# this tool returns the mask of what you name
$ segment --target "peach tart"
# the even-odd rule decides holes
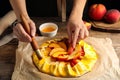
[[[82,40],[77,44],[76,45],[75,49],[73,49],[69,44],[68,46],[67,38],[62,38],[64,39],[58,39],[50,40],[45,42],[40,45],[40,49],[41,53],[45,56],[41,59],[38,59],[37,55],[34,52],[32,56],[33,62],[35,65],[39,70],[40,71],[44,73],[58,77],[77,77],[82,75],[90,71],[91,71],[97,60],[97,56],[96,52],[92,46],[88,44],[83,40]]]

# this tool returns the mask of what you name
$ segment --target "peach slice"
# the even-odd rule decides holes
[[[81,51],[82,50],[82,46],[78,44],[76,44],[75,51]]]
[[[66,71],[67,67],[66,65],[68,64],[65,62],[60,62],[58,68],[59,74],[64,77],[68,76],[67,69]]]
[[[60,55],[57,57],[55,58],[59,61],[69,61],[67,60],[69,55],[63,54],[65,55]]]
[[[62,52],[56,52],[51,55],[53,58],[58,58],[59,56],[63,56],[67,54],[67,52],[66,52],[60,51]]]
[[[46,48],[40,49],[42,54],[44,54],[44,56],[48,56],[51,51],[51,48],[47,47]]]
[[[77,59],[81,59],[82,57],[80,56],[84,56],[84,52],[82,46],[78,44],[77,44],[74,51],[70,54],[68,52],[69,55],[68,60]]]
[[[81,74],[80,71],[79,71],[77,66],[73,66],[72,69],[73,67],[73,71],[74,69],[78,76],[82,75]]]
[[[81,40],[80,40],[79,42],[79,46],[80,44],[83,48],[85,41]]]
[[[60,76],[58,69],[59,62],[58,64],[58,62],[53,62],[55,63],[51,63],[50,68],[50,73],[55,76]]]
[[[85,55],[86,58],[91,59],[95,59],[96,60],[97,59],[97,55],[95,49],[91,46],[86,43],[84,43],[84,50],[86,54]]]
[[[81,62],[78,62],[74,67],[73,65],[73,69],[75,67],[77,67],[78,70],[81,75],[87,72],[88,70],[86,66]]]
[[[60,46],[56,43],[50,43],[49,46],[51,48],[60,48]]]
[[[49,43],[46,42],[42,44],[41,43],[40,48],[47,47],[49,46]]]
[[[50,58],[49,56],[41,68],[42,72],[49,73],[50,73]]]
[[[47,47],[46,49],[45,47],[46,54],[45,52],[45,56],[48,56],[51,51],[51,48]]]
[[[55,66],[56,62],[51,62],[50,65],[50,69],[49,67],[50,71],[50,74],[53,75],[53,73]]]
[[[77,74],[73,69],[70,64],[67,64],[67,70],[69,75],[75,77],[77,76]]]
[[[46,61],[45,58],[41,58],[43,59],[39,60],[39,62],[37,66],[41,71],[41,68],[45,62]]]
[[[78,60],[76,59],[74,59],[70,61],[70,65],[73,67],[74,66],[78,63]]]
[[[77,44],[75,48],[75,52],[76,51],[80,52],[80,58],[83,58],[81,57],[85,55],[85,54],[83,46],[82,46],[79,44]]]
[[[67,51],[67,47],[65,43],[63,42],[58,42],[58,44],[59,44],[61,48],[65,49],[65,51]]]
[[[80,57],[80,52],[78,51],[73,51],[73,53],[69,55],[67,60],[69,60],[76,59]]]
[[[53,49],[52,49],[49,55],[51,56],[52,55],[56,52],[64,52],[66,51],[62,48],[55,48]]]
[[[84,72],[81,68],[81,65],[79,63],[74,66],[73,67],[74,70],[77,68],[78,71],[81,76]]]
[[[87,69],[87,70],[91,71],[91,69],[94,65],[96,61],[91,59],[82,59],[81,61],[82,65],[83,63],[84,65]]]
[[[35,51],[32,56],[34,64],[37,65],[39,63],[39,59],[35,53]]]

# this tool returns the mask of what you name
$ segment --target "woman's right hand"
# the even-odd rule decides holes
[[[22,41],[22,42],[31,42],[32,41],[31,36],[33,36],[34,37],[36,32],[36,27],[35,27],[35,23],[31,19],[27,20],[28,23],[30,27],[30,32],[31,34],[29,35],[29,34],[25,31],[21,23],[17,23],[15,27],[13,27],[13,32],[15,36],[17,37],[18,40]],[[30,36],[30,35],[32,35]]]

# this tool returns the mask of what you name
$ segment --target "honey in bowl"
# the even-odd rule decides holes
[[[55,27],[51,25],[47,26],[42,29],[42,32],[51,32],[55,30]]]
[[[57,24],[49,22],[50,23],[44,23],[40,25],[39,29],[42,36],[51,37],[53,37],[57,34],[58,28]]]

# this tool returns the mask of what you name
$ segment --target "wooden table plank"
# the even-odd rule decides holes
[[[15,39],[11,41],[5,45],[1,46],[0,47],[0,80],[10,80],[10,79],[12,75],[13,69],[14,71],[15,59],[15,51],[17,48],[17,39],[16,41]]]

